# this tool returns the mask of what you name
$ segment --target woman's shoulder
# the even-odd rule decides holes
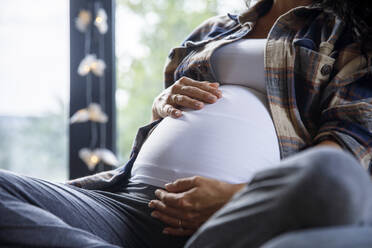
[[[355,71],[365,70],[369,66],[371,61],[366,61],[366,57],[372,58],[372,51],[366,51],[362,49],[361,44],[353,35],[350,26],[332,13],[315,9],[314,13],[304,9],[302,9],[296,13],[296,18],[299,16],[304,18],[306,25],[299,24],[299,30],[296,30],[301,38],[306,38],[306,40],[311,40],[314,45],[312,49],[324,55],[329,56],[335,59],[335,68],[338,72],[344,69],[348,70],[347,76],[349,76],[350,70]],[[291,23],[295,20],[302,20],[300,19],[291,19],[289,24],[296,28],[296,23]],[[304,12],[304,16],[298,15]],[[298,37],[295,39],[299,40]]]
[[[349,77],[351,72],[353,72],[352,74],[364,72],[366,73],[370,73],[372,60],[372,52],[369,48],[368,50],[363,49],[362,43],[353,36],[351,28],[337,17],[330,15],[328,20],[331,20],[331,22],[328,21],[329,25],[332,27],[327,29],[330,30],[327,41],[331,44],[333,40],[333,53],[336,59],[335,69],[339,71],[346,71],[343,73],[337,76],[341,77],[341,75]],[[339,32],[337,31],[338,27],[342,27]],[[322,33],[326,33],[323,29]]]
[[[209,18],[203,22],[197,27],[192,31],[190,35],[188,35],[184,42],[189,41],[197,42],[200,41],[210,38],[212,38],[230,29],[239,24],[238,20],[236,15],[228,14],[224,14],[226,15],[219,15]]]

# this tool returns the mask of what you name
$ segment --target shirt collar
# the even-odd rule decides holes
[[[259,17],[265,15],[271,8],[272,4],[270,5],[268,4],[272,1],[270,0],[259,0],[253,7],[249,8],[241,13],[242,14],[238,15],[237,19],[240,25],[243,25],[248,22],[255,24]],[[287,13],[291,12],[297,15],[300,15],[304,13],[304,11],[306,12],[314,10],[321,10],[320,6],[314,5],[309,5],[307,6],[300,6],[292,9],[287,12]]]
[[[263,13],[260,13],[260,6],[264,5],[263,4],[263,2],[267,2],[267,0],[263,0],[254,5],[253,7],[249,8],[241,13],[242,14],[238,15],[238,22],[242,25],[246,23],[247,22],[251,22],[255,23],[259,17]]]

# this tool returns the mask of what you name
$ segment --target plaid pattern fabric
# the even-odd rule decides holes
[[[280,146],[281,158],[287,157],[322,141],[329,139],[336,141],[355,156],[365,168],[370,170],[372,166],[372,68],[371,52],[366,56],[361,54],[358,44],[354,42],[350,32],[338,18],[323,11],[319,7],[308,6],[294,9],[279,18],[273,27],[268,37],[265,55],[265,78],[269,103]],[[211,68],[210,59],[212,54],[218,47],[243,38],[253,29],[262,8],[263,0],[255,6],[238,16],[232,15],[214,17],[203,23],[192,32],[182,45],[171,50],[165,68],[165,77],[164,86],[169,87],[180,78],[184,76],[197,80],[215,82]],[[139,151],[138,147],[134,146],[134,150]]]

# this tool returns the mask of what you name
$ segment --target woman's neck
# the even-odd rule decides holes
[[[273,5],[271,9],[268,14],[276,18],[284,14],[290,10],[297,7],[302,6],[306,6],[312,3],[312,0],[274,0]]]
[[[301,6],[306,6],[312,3],[312,0],[273,0],[273,4],[269,12],[263,16],[259,18],[253,31],[245,37],[248,38],[266,38],[271,28],[277,19],[282,15],[294,8]]]

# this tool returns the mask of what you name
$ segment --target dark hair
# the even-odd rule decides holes
[[[361,43],[361,47],[363,52],[367,52],[368,50],[372,50],[372,10],[372,2],[369,0],[313,0],[314,4],[324,8],[327,12],[331,12],[340,18],[352,32],[353,36],[356,41]]]
[[[327,12],[335,15],[341,19],[352,32],[354,39],[361,44],[361,48],[363,53],[365,53],[370,50],[372,50],[372,4],[371,0],[313,0],[313,4],[322,8]],[[266,10],[260,13],[266,12],[270,9],[273,3],[273,0],[258,0],[261,2],[261,6]],[[251,1],[247,0],[246,2],[248,7]]]

